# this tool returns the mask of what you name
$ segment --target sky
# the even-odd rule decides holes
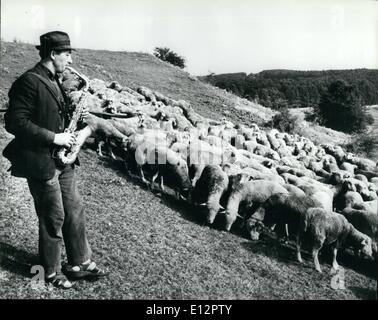
[[[194,75],[205,75],[213,72],[217,74],[237,72],[255,73],[269,69],[316,70],[339,69],[368,68],[378,69],[378,0],[373,0],[154,0],[1,0],[1,38],[6,41],[18,40],[39,45],[39,35],[54,30],[61,30],[69,33],[73,47],[117,51],[132,51],[153,53],[154,47],[167,47],[186,59],[187,71]]]

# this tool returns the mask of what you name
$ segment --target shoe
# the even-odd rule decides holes
[[[45,283],[51,284],[55,287],[60,289],[64,289],[64,290],[72,288],[74,286],[73,283],[68,280],[65,275],[61,274],[55,274],[54,276],[45,278]]]
[[[98,268],[95,262],[90,262],[86,264],[82,264],[75,266],[67,266],[66,270],[65,271],[66,276],[73,280],[86,279],[94,279],[104,277],[108,275],[108,274],[109,273],[102,269]]]

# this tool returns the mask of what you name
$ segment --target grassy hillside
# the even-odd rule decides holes
[[[0,156],[0,298],[135,299],[374,299],[376,284],[374,266],[368,262],[357,263],[354,257],[348,254],[340,255],[339,259],[345,270],[345,290],[331,289],[330,258],[328,254],[321,256],[324,273],[320,275],[314,271],[312,262],[306,254],[304,266],[300,266],[295,262],[294,248],[290,245],[280,246],[269,236],[257,242],[251,242],[242,235],[238,225],[229,233],[201,224],[198,212],[184,203],[176,201],[171,194],[163,195],[148,191],[136,180],[125,176],[122,162],[100,157],[89,146],[81,151],[80,157],[82,165],[77,169],[79,185],[87,212],[88,235],[94,254],[94,259],[107,268],[111,273],[109,277],[94,283],[78,282],[74,291],[65,292],[31,285],[30,267],[37,263],[37,248],[38,238],[37,219],[25,180],[11,177],[7,171],[10,162]],[[223,91],[201,83],[179,69],[166,64],[147,54],[135,53],[80,50],[74,54],[74,66],[89,77],[117,81],[132,88],[143,85],[173,98],[190,101],[196,111],[207,117],[218,119],[224,114],[229,118],[247,123],[253,120],[262,124],[272,111],[249,103]],[[12,81],[26,69],[34,65],[38,60],[37,52],[31,45],[11,43],[1,43],[0,84],[0,100],[6,103],[6,94]],[[2,116],[0,122],[0,150],[13,138],[4,130],[4,124]],[[330,139],[338,136],[324,135]]]

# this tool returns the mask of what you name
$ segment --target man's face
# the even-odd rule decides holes
[[[72,63],[71,51],[67,50],[68,51],[56,52],[52,52],[52,59],[54,67],[56,72],[61,73],[63,72],[68,65]]]

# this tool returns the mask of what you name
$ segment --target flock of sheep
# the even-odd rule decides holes
[[[162,192],[165,185],[171,186],[178,197],[197,207],[207,223],[213,224],[215,219],[229,231],[237,218],[241,217],[252,239],[257,240],[261,232],[267,228],[274,230],[282,237],[296,235],[297,259],[301,262],[301,244],[304,239],[310,244],[316,270],[321,271],[317,254],[324,244],[330,244],[333,249],[333,269],[338,269],[336,257],[338,248],[352,247],[360,258],[378,259],[378,195],[378,170],[375,162],[344,151],[341,147],[330,144],[316,145],[307,138],[294,134],[283,133],[274,129],[263,131],[255,124],[250,127],[235,125],[223,117],[219,122],[205,118],[194,112],[189,103],[182,100],[177,101],[141,86],[136,92],[115,82],[108,83],[94,78],[90,83],[86,99],[92,114],[86,119],[87,127],[98,142],[98,151],[100,155],[104,146],[108,147],[110,156],[115,157],[111,148],[121,149],[128,172],[136,172],[143,182],[153,189],[158,179]],[[68,92],[73,103],[77,103],[81,95],[80,82],[74,75],[65,72],[62,84]]]

